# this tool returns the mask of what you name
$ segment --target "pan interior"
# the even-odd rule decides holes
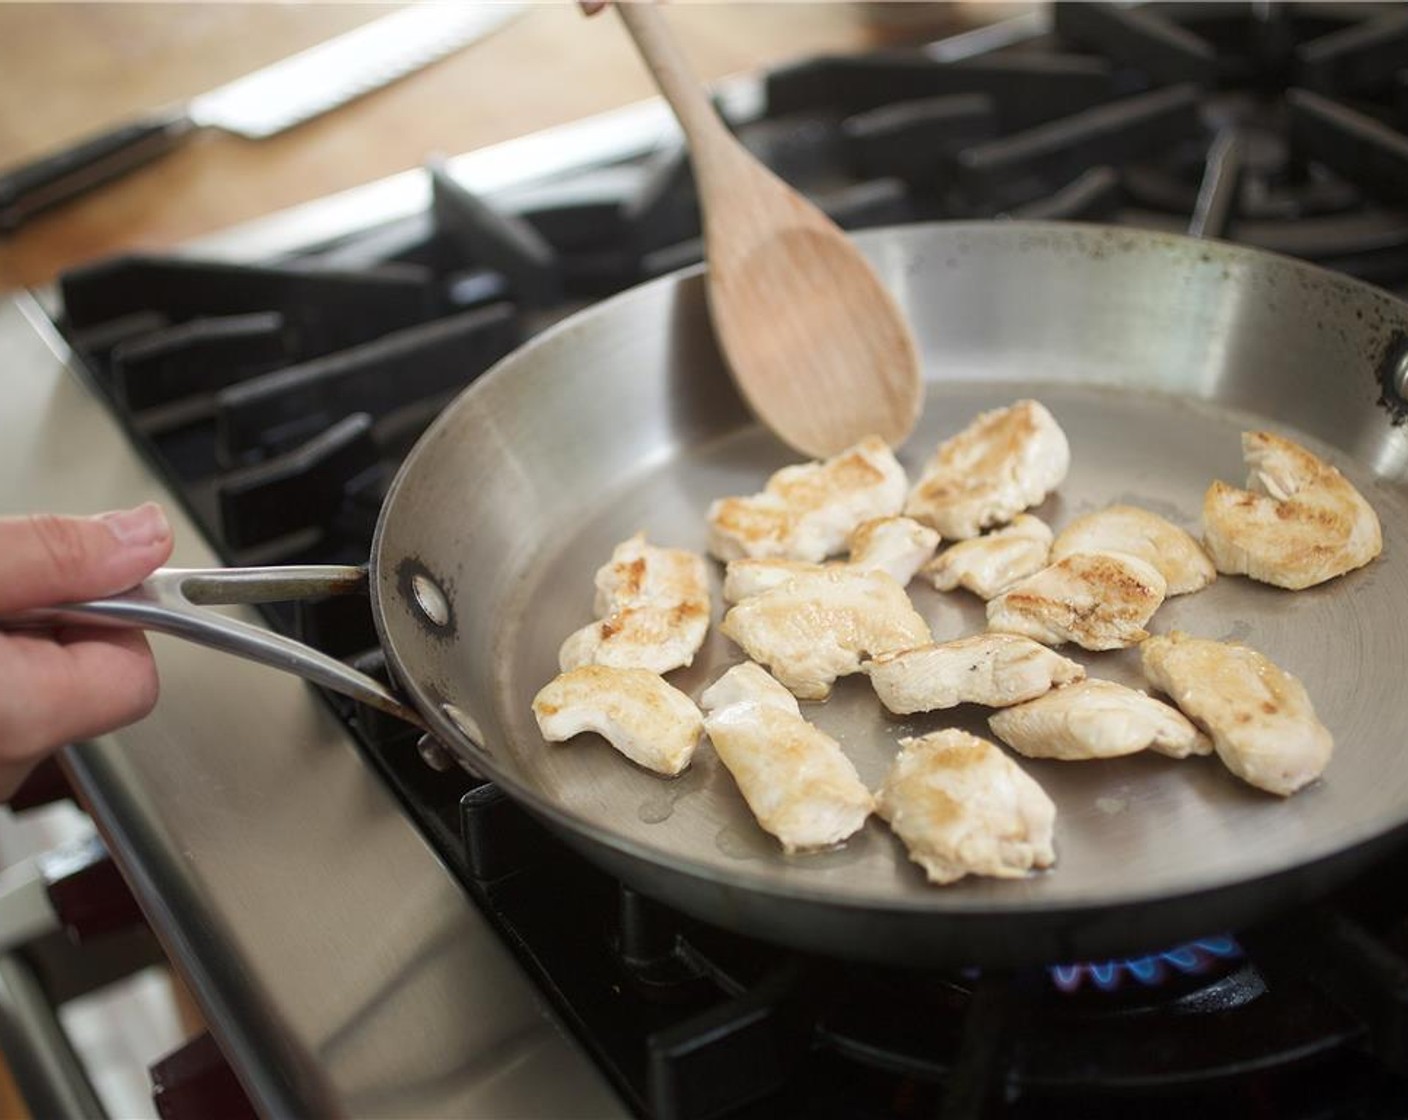
[[[1215,757],[1178,761],[1152,755],[1079,763],[1021,760],[1058,805],[1056,869],[1019,881],[970,880],[939,890],[929,886],[878,818],[836,851],[788,857],[757,825],[706,739],[683,777],[665,781],[629,764],[600,739],[587,735],[562,746],[542,743],[530,714],[531,697],[556,671],[556,652],[565,635],[591,620],[592,576],[617,542],[642,529],[654,543],[704,551],[706,509],[716,496],[752,492],[789,457],[768,434],[750,426],[653,466],[601,501],[528,572],[510,614],[519,620],[500,648],[497,714],[531,787],[545,792],[562,811],[618,841],[718,877],[762,880],[774,889],[875,905],[995,909],[1089,903],[1112,895],[1155,896],[1259,874],[1354,843],[1387,807],[1408,805],[1408,767],[1400,765],[1402,666],[1408,663],[1408,630],[1391,620],[1408,598],[1401,557],[1408,553],[1408,513],[1398,492],[1304,433],[1281,430],[1338,463],[1375,506],[1385,526],[1385,556],[1365,570],[1298,594],[1226,576],[1201,593],[1168,600],[1149,628],[1247,642],[1302,679],[1338,746],[1324,781],[1285,802],[1234,780]],[[932,446],[982,410],[1035,396],[1053,412],[1072,442],[1072,470],[1059,492],[1034,512],[1058,531],[1076,516],[1116,503],[1142,506],[1197,534],[1202,494],[1214,477],[1241,483],[1240,433],[1251,427],[1278,427],[1272,419],[1151,392],[1059,384],[957,383],[934,388],[920,428],[899,455],[913,479]],[[837,739],[872,789],[879,786],[901,738],[955,725],[990,738],[984,709],[972,707],[908,717],[888,717],[863,676],[842,680],[827,703],[802,705],[806,716]],[[939,641],[983,630],[983,605],[967,592],[939,593],[916,579],[910,596]],[[715,629],[692,667],[670,674],[671,682],[695,698],[743,654]],[[1144,688],[1136,650],[1092,653],[1064,647],[1093,676]],[[716,617],[721,616],[722,565],[710,560]]]
[[[1057,802],[1057,867],[1022,881],[975,880],[933,889],[878,819],[838,850],[789,858],[758,828],[706,740],[687,774],[668,782],[636,769],[597,739],[545,745],[529,711],[533,694],[555,674],[559,643],[591,618],[592,576],[618,542],[643,529],[654,543],[702,549],[710,500],[759,490],[770,472],[796,458],[748,419],[724,372],[710,333],[698,274],[670,277],[618,297],[536,339],[470,388],[416,447],[388,498],[374,549],[377,620],[393,666],[418,705],[469,761],[590,850],[606,845],[665,875],[688,871],[721,921],[766,896],[808,899],[878,912],[987,915],[1101,908],[1245,883],[1346,849],[1408,822],[1408,766],[1401,765],[1407,632],[1399,614],[1408,598],[1408,432],[1377,405],[1386,355],[1405,352],[1408,307],[1357,282],[1247,249],[1137,231],[1018,223],[973,223],[874,231],[857,237],[913,323],[929,384],[925,413],[899,456],[913,478],[937,442],[963,428],[977,412],[1031,396],[1050,407],[1072,441],[1070,477],[1037,513],[1058,530],[1077,515],[1118,501],[1143,506],[1197,532],[1202,495],[1213,478],[1241,484],[1240,432],[1263,426],[1297,439],[1342,468],[1375,507],[1384,526],[1385,554],[1367,568],[1315,589],[1291,593],[1232,577],[1163,605],[1149,629],[1244,640],[1302,679],[1338,746],[1324,781],[1284,802],[1240,784],[1214,759],[1023,763]],[[878,785],[901,737],[955,724],[983,734],[986,712],[967,709],[899,720],[886,716],[863,678],[850,678],[806,714],[838,739],[869,784]],[[965,593],[941,594],[914,583],[911,596],[940,640],[982,629],[982,605]],[[693,666],[670,677],[693,697],[742,654],[715,632]],[[406,586],[417,571],[435,578],[452,608],[447,625],[428,628]],[[1097,676],[1140,685],[1135,653],[1089,654],[1068,651]],[[488,751],[475,752],[457,726]]]

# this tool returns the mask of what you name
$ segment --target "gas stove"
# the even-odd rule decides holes
[[[1402,879],[1408,850],[1394,854],[1346,890],[1263,929],[1224,931],[1120,961],[1064,962],[1017,972],[918,972],[822,960],[711,928],[671,912],[581,862],[488,783],[422,762],[414,731],[374,712],[206,653],[163,646],[164,707],[144,726],[74,750],[70,767],[155,927],[191,979],[223,1050],[253,1101],[266,1113],[638,1115],[686,1120],[777,1115],[947,1117],[1145,1116],[1392,1117],[1408,1110],[1408,907],[1377,886]],[[9,311],[81,377],[28,385],[32,439],[0,454],[28,504],[111,506],[161,490],[184,511],[185,564],[362,563],[394,467],[447,400],[525,338],[587,303],[701,259],[698,218],[687,160],[661,106],[653,103],[467,156],[289,213],[165,258],[131,257],[83,268]],[[847,228],[971,217],[1094,220],[1222,237],[1309,259],[1408,295],[1408,14],[1397,6],[1152,4],[1134,8],[1068,4],[914,50],[811,59],[719,88],[719,106],[744,143]],[[264,621],[375,674],[386,671],[365,604],[339,599],[269,609]],[[90,453],[55,480],[45,442],[59,419]]]

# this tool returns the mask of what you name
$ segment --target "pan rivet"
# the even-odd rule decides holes
[[[448,603],[441,589],[428,577],[417,572],[411,579],[411,587],[417,604],[422,612],[434,625],[443,627],[448,624],[450,612]]]
[[[417,750],[424,762],[432,769],[438,772],[445,772],[451,770],[455,764],[453,755],[441,744],[430,735],[424,735],[417,741]]]
[[[1408,350],[1400,354],[1391,375],[1392,387],[1401,400],[1408,400]]]

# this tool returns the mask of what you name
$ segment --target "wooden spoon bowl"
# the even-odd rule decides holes
[[[902,312],[859,251],[829,218],[760,163],[728,131],[688,69],[661,16],[652,3],[617,4],[617,10],[682,127],[691,154],[701,206],[708,271],[706,285],[712,322],[735,381],[752,411],[788,445],[811,456],[830,456],[875,433],[895,447],[912,432],[923,400],[917,350]]]

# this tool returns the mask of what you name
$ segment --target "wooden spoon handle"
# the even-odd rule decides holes
[[[722,121],[694,75],[658,7],[654,2],[626,2],[615,4],[616,10],[659,88],[671,106],[687,138],[697,175],[702,179],[710,176],[725,161],[742,154],[739,145]]]

